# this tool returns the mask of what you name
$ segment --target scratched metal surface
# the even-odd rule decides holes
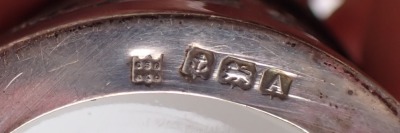
[[[374,83],[370,82],[364,76],[324,53],[302,42],[269,29],[250,24],[214,17],[175,15],[144,15],[136,16],[106,19],[77,25],[62,29],[16,44],[12,47],[3,51],[0,57],[0,132],[10,131],[25,122],[43,113],[58,107],[81,100],[112,93],[140,91],[178,91],[196,93],[220,98],[258,108],[286,119],[312,132],[353,132],[374,133],[378,132],[395,133],[400,129],[400,121],[397,112],[399,104]],[[257,74],[254,85],[251,89],[246,90],[219,83],[217,79],[218,64],[227,56],[255,63]],[[215,66],[211,77],[206,80],[199,78],[189,81],[180,75],[179,70],[185,58],[185,49],[194,44],[215,54]],[[137,51],[149,51],[154,55],[163,54],[162,83],[148,86],[132,83],[132,55],[141,53]],[[293,81],[287,99],[272,98],[263,94],[257,89],[260,85],[261,72],[270,68],[275,68],[291,75]]]

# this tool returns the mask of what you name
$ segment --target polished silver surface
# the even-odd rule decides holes
[[[273,114],[296,124],[310,132],[351,132],[374,133],[378,132],[395,133],[400,129],[400,122],[398,114],[399,104],[380,87],[369,80],[364,76],[335,58],[303,41],[268,28],[253,24],[212,16],[205,16],[193,14],[170,13],[172,14],[148,14],[114,17],[104,17],[96,21],[84,22],[66,26],[36,37],[18,41],[7,46],[13,46],[2,51],[0,66],[0,84],[2,92],[0,96],[0,131],[10,131],[27,121],[41,114],[54,109],[77,101],[113,93],[143,91],[181,91],[211,96],[250,106]],[[132,72],[135,67],[133,60],[134,56],[158,55],[163,55],[161,72],[162,80],[158,83],[148,82],[148,85],[134,84],[134,76]],[[203,61],[185,66],[185,60],[190,58],[187,53],[188,47],[196,47],[210,52],[214,57],[212,66],[204,62],[206,57],[208,62],[212,58],[201,56],[195,57]],[[206,66],[210,74],[209,78],[192,78],[200,75]],[[184,67],[190,67],[189,71],[182,71]],[[193,79],[188,80],[187,75]]]

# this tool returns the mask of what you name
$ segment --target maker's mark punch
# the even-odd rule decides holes
[[[143,84],[149,85],[155,83],[160,83],[162,80],[162,65],[163,55],[161,54],[158,58],[154,58],[150,55],[147,56],[143,58],[141,58],[137,56],[133,56],[132,62],[133,60],[132,69],[132,82],[136,84],[140,84],[145,83]]]

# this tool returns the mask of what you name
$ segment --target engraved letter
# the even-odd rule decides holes
[[[260,88],[259,88],[262,94],[265,95],[269,95],[271,96],[271,100],[274,96],[278,97],[282,100],[287,98],[292,81],[292,78],[286,75],[281,71],[277,69],[271,69],[264,71],[261,79]]]

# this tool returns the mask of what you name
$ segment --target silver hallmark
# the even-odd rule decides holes
[[[147,55],[147,56],[143,58],[139,58],[138,56],[133,56],[132,73],[132,82],[136,84],[144,84],[149,85],[155,83],[160,83],[162,80],[162,70],[163,54],[161,54],[158,58],[154,59],[153,58],[151,55]]]
[[[209,79],[213,70],[214,60],[214,56],[213,52],[209,51],[196,47],[189,47],[186,51],[186,56],[184,61],[180,69],[180,71],[181,75],[182,75],[188,79],[194,80],[197,76],[205,80]]]
[[[256,70],[256,64],[250,61],[246,61],[236,58],[228,56],[222,59],[217,72],[217,81],[222,84],[229,85],[232,87],[230,88],[238,87],[243,90],[247,90],[251,89],[254,85],[257,75],[259,75]],[[196,47],[190,46],[186,51],[186,55],[184,61],[181,66],[179,70],[180,74],[184,77],[189,80],[193,80],[199,77],[205,80],[209,79],[213,73],[214,69],[214,65],[216,61],[214,52],[206,50]],[[290,87],[293,79],[282,71],[278,69],[267,69],[261,74],[260,83],[259,89],[262,95],[270,95],[272,100],[274,96],[275,97],[279,97],[282,101],[288,97]]]
[[[281,70],[275,69],[270,69],[265,71],[264,71],[261,78],[260,86],[260,90],[263,95],[270,95],[272,100],[273,97],[277,97],[281,99],[282,100],[287,98],[288,96],[289,90],[292,82],[292,78],[287,75],[283,74]]]
[[[236,86],[244,90],[247,90],[251,89],[255,79],[256,73],[256,68],[254,63],[245,61],[231,57],[228,57],[224,58],[219,67],[218,76],[218,81],[222,84],[230,84],[232,88]]]

